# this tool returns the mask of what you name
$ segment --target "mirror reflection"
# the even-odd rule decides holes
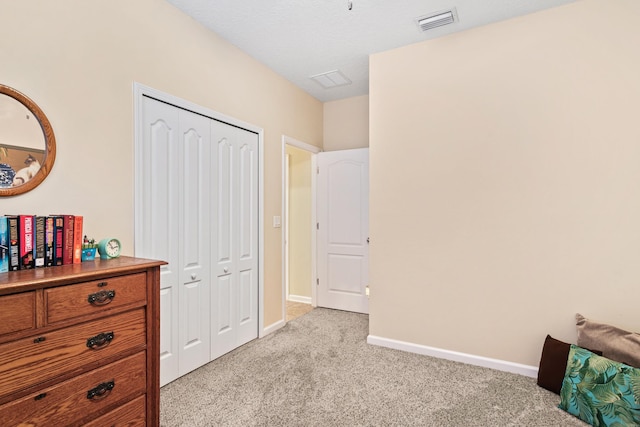
[[[24,184],[35,176],[44,162],[46,153],[46,147],[43,132],[37,119],[29,109],[15,99],[0,93],[0,187],[10,187]]]
[[[55,158],[55,138],[49,122],[44,114],[37,105],[23,94],[7,86],[0,85],[0,196],[9,196],[23,193],[34,188],[47,176]]]

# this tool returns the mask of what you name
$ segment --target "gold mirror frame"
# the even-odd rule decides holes
[[[25,95],[10,87],[0,84],[0,95],[4,94],[16,100],[29,110],[38,121],[43,133],[45,145],[45,155],[44,160],[36,174],[25,183],[17,186],[5,187],[0,187],[0,196],[13,196],[25,193],[35,188],[46,178],[54,164],[56,153],[56,145],[54,133],[50,123],[46,116],[36,103]]]

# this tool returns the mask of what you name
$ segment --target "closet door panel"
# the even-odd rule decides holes
[[[238,150],[238,194],[237,203],[238,209],[237,222],[239,241],[237,270],[239,278],[238,301],[239,309],[237,318],[238,326],[238,346],[256,338],[258,326],[258,279],[258,258],[257,254],[258,246],[258,197],[257,154],[258,138],[256,134],[236,129],[236,143]]]
[[[257,233],[258,217],[257,134],[222,123],[214,121],[212,125],[212,137],[216,142],[216,151],[212,163],[217,165],[217,173],[212,181],[217,205],[211,209],[217,213],[213,220],[217,230],[213,233],[214,245],[214,267],[220,288],[212,304],[230,318],[219,319],[212,341],[212,354],[223,354],[257,337],[258,324],[257,319]],[[222,295],[222,287],[224,283],[230,293]],[[230,305],[228,310],[222,309],[225,304]]]
[[[180,325],[180,344],[179,373],[183,375],[210,361],[210,250],[209,173],[210,127],[208,118],[180,109],[180,127],[181,135],[179,172],[181,184],[180,246],[181,250]]]
[[[149,258],[166,260],[167,264],[160,267],[160,382],[162,386],[178,377],[179,342],[178,335],[178,292],[180,280],[179,269],[179,230],[178,226],[179,186],[178,168],[179,148],[179,111],[167,104],[145,97],[143,101],[143,138],[141,150],[142,156],[141,166],[142,170],[142,194],[143,200],[141,212],[136,213],[142,218],[143,238],[140,244],[143,255]]]

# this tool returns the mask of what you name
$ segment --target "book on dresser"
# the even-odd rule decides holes
[[[45,241],[46,235],[45,231],[46,221],[46,217],[42,216],[34,216],[34,262],[35,267],[44,267],[45,265],[46,246]]]
[[[61,265],[74,264],[74,234],[75,216],[66,214],[55,214],[54,217],[58,218],[62,218],[62,237],[61,241],[62,245],[62,250]]]
[[[63,265],[63,257],[64,235],[64,218],[61,216],[51,216],[53,219],[53,246],[54,244],[52,265],[57,266]]]
[[[73,251],[73,263],[81,263],[83,238],[83,216],[79,215],[74,215],[74,226]]]
[[[9,271],[9,235],[7,218],[4,216],[0,216],[0,273],[7,272]]]
[[[55,217],[50,216],[45,217],[45,237],[44,241],[45,247],[45,267],[50,267],[54,265],[55,260],[54,256],[55,252],[55,228],[54,223]]]
[[[14,215],[12,216],[7,216],[7,225],[9,233],[9,271],[16,271],[20,269],[19,254],[19,242],[18,238],[19,234],[18,225],[18,217]]]
[[[18,215],[18,227],[19,257],[19,261],[20,269],[30,269],[35,267],[35,215]]]

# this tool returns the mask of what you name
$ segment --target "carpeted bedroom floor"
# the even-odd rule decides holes
[[[558,409],[559,396],[537,386],[534,379],[504,372],[389,349],[366,344],[369,316],[327,309],[316,309],[287,323],[285,327],[266,337],[252,342],[161,388],[161,426],[491,426],[586,426],[583,422]]]

